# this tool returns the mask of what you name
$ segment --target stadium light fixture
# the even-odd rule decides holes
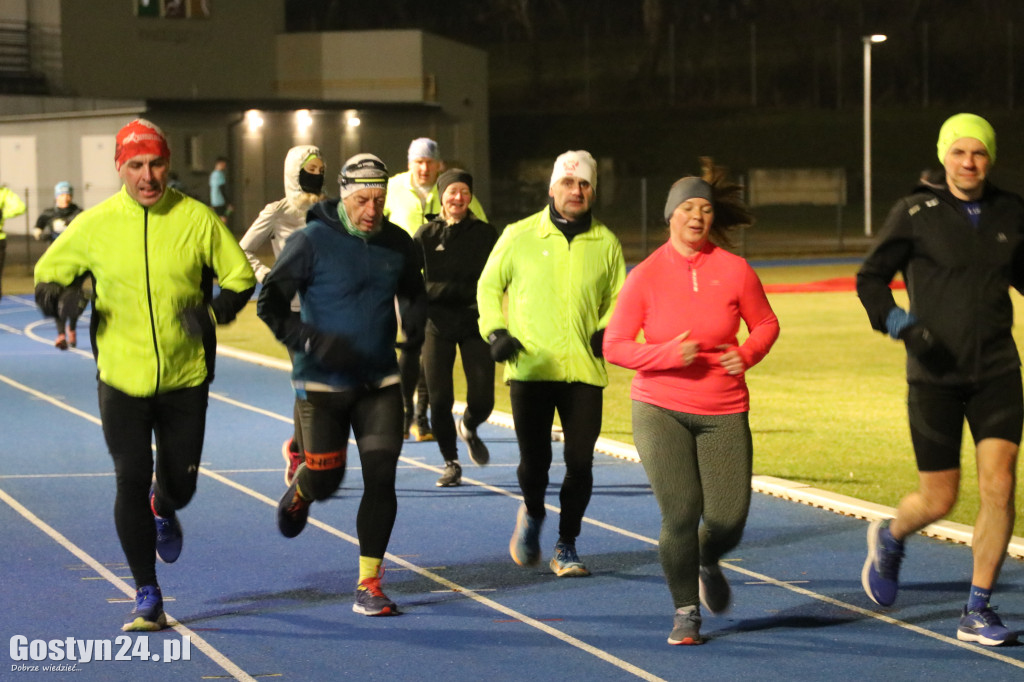
[[[872,236],[872,218],[871,214],[872,198],[871,151],[871,52],[873,44],[884,42],[888,36],[881,34],[873,34],[862,37],[863,48],[864,80],[863,84],[864,128],[864,230],[865,236]]]

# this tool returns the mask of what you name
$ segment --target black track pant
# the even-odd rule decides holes
[[[561,508],[559,524],[559,538],[572,543],[579,534],[583,517],[591,496],[593,483],[592,470],[594,445],[600,433],[602,418],[602,388],[584,383],[512,381],[510,385],[510,399],[520,453],[520,463],[517,471],[519,483],[529,515],[541,519],[545,517],[544,501],[552,458],[551,432],[556,409],[561,422],[564,438],[564,456],[566,471],[559,495]]]
[[[116,481],[116,495],[114,511],[117,533],[137,587],[157,584],[155,568],[156,528],[149,500],[150,485],[155,486],[155,508],[160,516],[169,517],[189,503],[195,491],[204,439],[208,396],[208,384],[143,398],[132,397],[100,381],[98,387],[99,406],[105,440],[114,462]],[[155,471],[157,480],[153,485],[154,457],[152,447],[154,436],[156,444]]]
[[[490,346],[477,334],[472,334],[455,342],[432,332],[429,325],[422,352],[423,365],[429,392],[432,431],[445,461],[458,459],[456,430],[452,412],[454,401],[453,373],[457,349],[460,354],[467,387],[467,406],[463,419],[466,426],[473,430],[490,416],[494,405],[494,380],[495,364],[490,355]]]

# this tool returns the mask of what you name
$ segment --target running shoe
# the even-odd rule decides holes
[[[123,631],[155,631],[163,629],[167,626],[166,616],[163,610],[162,594],[158,586],[143,586],[136,591],[135,606],[122,628]]]
[[[445,469],[442,475],[436,482],[436,487],[453,487],[461,485],[462,468],[457,460],[448,460],[445,464]]]
[[[68,345],[72,348],[77,348],[77,335],[76,330],[68,330],[67,335],[67,341]]]
[[[56,337],[55,343],[55,347],[61,350],[67,350],[69,346],[66,336],[63,332]]]
[[[994,608],[987,606],[978,610],[969,610],[965,607],[959,622],[957,633],[958,640],[977,643],[988,646],[997,646],[1017,641],[1017,633],[1005,627],[996,613]]]
[[[294,438],[289,438],[282,444],[282,456],[286,463],[284,478],[286,485],[290,486],[295,473],[299,465],[304,462],[304,454],[294,450]]]
[[[149,499],[155,522],[156,530],[156,555],[164,563],[174,563],[181,554],[183,543],[183,533],[181,525],[176,516],[168,518],[159,516],[155,509],[155,490],[151,488]]]
[[[574,545],[560,541],[555,546],[554,554],[549,563],[550,569],[559,577],[582,577],[589,576],[590,572],[580,560],[578,556]]]
[[[308,522],[309,508],[313,501],[307,500],[300,495],[298,489],[298,475],[306,466],[303,462],[296,471],[291,483],[279,502],[277,512],[277,518],[279,530],[284,537],[293,538],[300,534]]]
[[[673,622],[673,628],[667,640],[670,645],[698,645],[704,643],[699,631],[703,620],[698,606],[689,611],[685,612],[676,611]]]
[[[699,567],[699,594],[701,604],[713,614],[720,614],[725,612],[729,609],[731,602],[731,590],[728,582],[722,571],[720,566],[716,564]]]
[[[353,606],[353,612],[368,616],[381,616],[396,615],[400,613],[396,604],[383,593],[380,584],[384,571],[382,565],[377,576],[360,581],[355,592],[355,602]]]
[[[428,419],[424,416],[418,416],[414,421],[410,427],[410,436],[417,442],[433,441],[435,438],[430,427]]]
[[[862,585],[869,599],[882,606],[890,606],[895,602],[898,591],[898,580],[900,567],[904,554],[903,544],[899,543],[896,549],[886,548],[881,536],[883,530],[888,529],[891,519],[878,519],[870,524],[867,532],[868,552],[862,571]]]
[[[488,464],[490,458],[489,451],[484,443],[477,434],[475,429],[469,429],[465,424],[464,420],[459,420],[457,424],[457,432],[460,438],[466,445],[471,460],[476,464],[482,466]]]
[[[527,512],[526,506],[522,503],[517,514],[516,526],[510,542],[510,553],[515,563],[521,566],[533,566],[540,562],[541,552],[539,541],[542,520],[531,517]]]

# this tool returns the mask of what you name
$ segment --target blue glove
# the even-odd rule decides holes
[[[889,336],[895,340],[900,340],[904,331],[909,327],[917,323],[916,317],[901,308],[897,306],[892,308],[889,312],[886,319],[886,330]]]

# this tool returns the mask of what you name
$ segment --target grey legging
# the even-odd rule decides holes
[[[661,562],[676,609],[699,603],[698,565],[712,565],[739,543],[746,523],[751,498],[752,444],[747,413],[708,416],[677,412],[634,400],[632,410],[634,442],[663,515],[658,548]]]

